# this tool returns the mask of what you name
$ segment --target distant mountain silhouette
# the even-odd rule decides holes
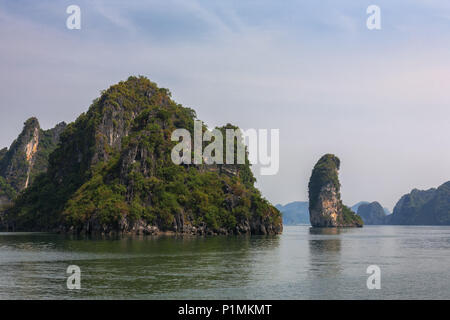
[[[365,224],[370,225],[381,225],[385,223],[386,219],[386,214],[383,208],[380,204],[381,203],[374,201],[376,202],[368,203],[362,203],[358,208],[357,213],[363,220]]]
[[[450,225],[450,180],[437,188],[423,190],[413,189],[410,193],[405,195],[399,200],[394,208],[393,214],[387,218],[386,224],[403,225]]]
[[[357,212],[358,212],[358,209],[360,205],[364,204],[368,204],[371,202],[367,201],[361,201],[357,203],[351,207],[352,211]],[[390,215],[392,213],[388,208],[384,207],[383,208],[383,209],[386,215]]]
[[[275,207],[282,212],[283,220],[283,225],[289,225],[310,224],[309,216],[309,212],[308,208],[309,204],[307,201],[294,201],[296,202],[291,202],[285,205],[277,204]]]

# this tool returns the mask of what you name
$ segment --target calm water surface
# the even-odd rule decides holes
[[[287,226],[281,236],[184,238],[164,237],[135,237],[87,239],[40,233],[0,233],[0,299],[277,299],[450,299],[450,227],[368,226],[361,229],[313,229],[308,226]],[[78,265],[81,269],[81,290],[71,291],[66,288],[66,270],[69,265]],[[378,265],[381,269],[381,290],[368,290],[366,268],[370,265]]]

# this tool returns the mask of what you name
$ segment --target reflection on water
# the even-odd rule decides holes
[[[79,237],[37,233],[0,233],[0,299],[109,299],[300,299],[374,299],[379,298],[402,299],[450,299],[450,227],[410,227],[388,226],[340,229],[327,228],[321,229],[304,226],[286,227],[281,236],[157,237]],[[366,286],[366,267],[372,264],[379,265],[382,271],[382,290],[368,290]],[[71,291],[66,288],[66,268],[73,263],[81,268],[81,291]]]
[[[341,240],[339,236],[342,230],[338,228],[310,228],[309,232],[311,236],[309,241],[311,254],[312,256],[319,255],[324,253],[328,254],[331,252],[339,253],[340,249]]]
[[[67,294],[71,297],[100,298],[120,296],[126,298],[136,295],[151,298],[159,298],[160,294],[174,293],[186,290],[220,288],[227,283],[239,286],[244,285],[260,272],[251,268],[265,263],[269,256],[262,252],[271,251],[278,245],[279,236],[245,237],[170,237],[166,236],[154,237],[79,237],[30,233],[28,234],[0,234],[2,265],[8,270],[0,279],[0,287],[15,287],[14,293],[0,292],[0,298],[5,298],[12,294],[45,298],[47,294],[54,295],[59,291],[62,296]],[[72,263],[81,267],[83,288],[82,292],[68,291],[65,287],[65,268]],[[57,286],[49,292],[50,286]]]
[[[310,269],[311,275],[321,277],[329,275],[335,276],[335,274],[339,273],[341,268],[340,260],[341,240],[339,236],[341,231],[339,228],[315,228],[311,227],[309,230],[310,239],[309,240],[309,247]]]

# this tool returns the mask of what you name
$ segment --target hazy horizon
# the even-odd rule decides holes
[[[42,127],[47,129],[62,121],[70,122],[87,109],[101,91],[131,75],[144,75],[162,87],[169,88],[175,101],[196,110],[198,118],[211,127],[230,122],[242,128],[280,129],[280,170],[276,176],[256,176],[261,193],[274,204],[307,200],[307,184],[314,164],[324,153],[335,153],[341,160],[340,177],[344,204],[352,205],[360,201],[377,201],[391,210],[400,197],[415,188],[429,189],[450,180],[450,151],[447,132],[450,115],[450,3],[442,1],[322,1],[320,5],[314,2],[284,1],[180,1],[96,1],[0,1],[0,43],[1,87],[0,148],[8,147],[19,134],[26,119],[36,115]],[[380,5],[382,29],[369,31],[366,27],[366,8],[372,4]],[[82,16],[81,30],[68,30],[66,8],[72,4],[80,5]]]

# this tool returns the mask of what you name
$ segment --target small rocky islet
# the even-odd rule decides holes
[[[338,172],[340,167],[340,162],[339,158],[332,154],[326,154],[320,158],[314,167],[312,173],[308,186],[309,192],[309,206],[310,220],[312,227],[363,227],[363,222],[361,218],[349,208],[342,203],[340,192],[340,184],[338,176]]]

